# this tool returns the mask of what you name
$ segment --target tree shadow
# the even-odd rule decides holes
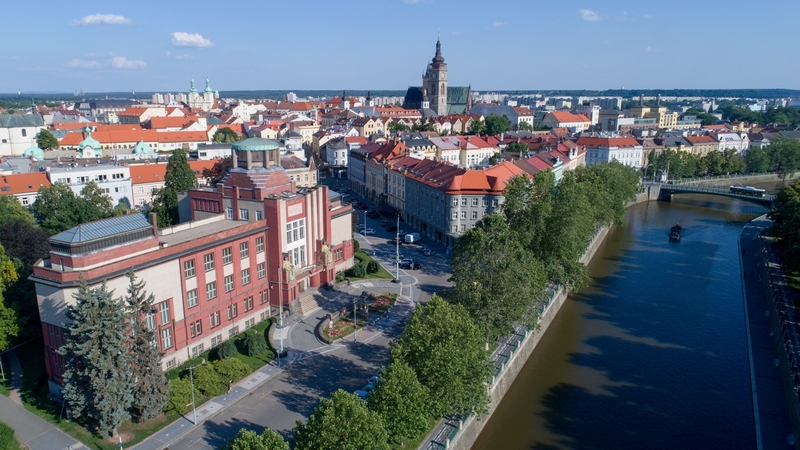
[[[311,395],[303,393],[299,393],[295,390],[291,391],[274,391],[272,394],[286,409],[308,418],[314,410],[319,405],[320,396],[316,395]]]
[[[233,418],[222,423],[217,423],[212,420],[205,421],[202,425],[205,430],[205,435],[204,439],[207,445],[213,448],[221,448],[227,444],[228,439],[235,437],[241,428],[248,429],[260,434],[264,431],[264,427],[254,423],[236,418]]]

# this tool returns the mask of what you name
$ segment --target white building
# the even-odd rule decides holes
[[[331,166],[347,166],[348,160],[348,147],[344,139],[345,138],[338,138],[327,142],[325,154],[326,156],[326,162]]]
[[[93,181],[98,185],[103,193],[111,197],[113,206],[117,205],[124,199],[133,207],[132,188],[130,170],[128,166],[120,165],[103,164],[99,165],[68,167],[49,167],[47,173],[51,183],[61,182],[69,186],[76,195],[80,195],[88,182]]]
[[[21,156],[25,150],[29,148],[34,144],[36,135],[43,129],[45,129],[45,123],[43,117],[38,114],[0,114],[0,156]]]
[[[740,153],[747,150],[750,145],[747,133],[717,133],[711,135],[719,144],[719,151],[722,152],[727,149],[735,149],[737,153]]]
[[[610,162],[615,160],[627,166],[641,169],[643,156],[643,146],[635,139],[631,137],[620,137],[617,135],[593,137],[582,137],[578,139],[577,144],[579,147],[583,146],[586,150],[585,156],[586,166],[606,162]]]

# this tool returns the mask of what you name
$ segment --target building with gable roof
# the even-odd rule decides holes
[[[32,172],[28,173],[0,175],[0,195],[12,195],[24,206],[29,207],[34,203],[38,195],[38,189],[41,187],[49,187],[51,183],[45,172]]]
[[[42,130],[46,128],[43,117],[39,114],[0,114],[0,156],[19,156],[35,142],[36,135]]]
[[[625,165],[638,169],[642,168],[644,153],[642,144],[632,137],[621,137],[617,135],[607,135],[598,137],[580,137],[576,142],[578,145],[586,148],[586,165],[598,164],[615,160]]]

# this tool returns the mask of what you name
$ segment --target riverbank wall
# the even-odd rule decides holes
[[[748,185],[756,183],[777,182],[784,181],[787,185],[800,177],[800,171],[799,173],[791,174],[782,179],[776,174],[772,173],[766,174],[746,174],[715,177],[709,177],[680,180],[673,181],[674,184],[681,184],[716,187],[725,187],[733,185]]]
[[[503,365],[501,371],[493,378],[489,388],[490,401],[488,414],[478,418],[472,415],[458,425],[453,435],[446,438],[444,444],[445,449],[466,450],[470,449],[493,413],[507,392],[533,352],[568,297],[568,291],[562,286],[558,288],[542,313],[538,329],[528,331],[518,344],[516,349]],[[597,232],[580,261],[585,264],[589,263],[610,231],[609,227],[604,227]],[[434,436],[440,428],[439,424],[417,449],[421,450],[443,448],[432,442]],[[636,201],[629,203],[633,204],[648,200],[644,194],[639,194]]]

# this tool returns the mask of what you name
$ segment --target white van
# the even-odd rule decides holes
[[[421,240],[420,234],[415,232],[413,233],[409,233],[405,235],[404,239],[406,244],[411,244],[417,242]]]

